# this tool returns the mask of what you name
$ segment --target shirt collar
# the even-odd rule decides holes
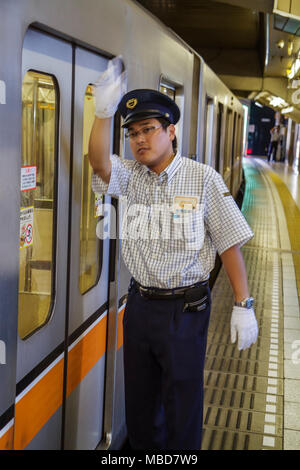
[[[165,173],[167,174],[169,184],[179,169],[182,164],[182,158],[179,152],[177,152],[175,156],[169,165],[163,170],[162,174]]]
[[[177,152],[175,156],[169,165],[158,175],[153,175],[158,177],[156,178],[161,178],[163,181],[166,177],[169,184],[179,169],[182,164],[182,158],[179,152]],[[147,172],[150,177],[153,172],[146,165],[142,165],[142,169],[146,174]]]

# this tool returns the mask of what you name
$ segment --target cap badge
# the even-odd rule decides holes
[[[126,103],[126,107],[130,109],[133,109],[137,104],[138,100],[136,98],[133,98],[129,99]]]

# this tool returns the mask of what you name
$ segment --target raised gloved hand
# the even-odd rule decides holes
[[[256,342],[258,334],[258,327],[256,318],[253,308],[249,309],[242,307],[234,306],[233,309],[231,319],[231,342],[234,343],[236,342],[236,338],[238,335],[238,349],[241,350],[248,348],[252,344]]]
[[[96,104],[95,115],[100,118],[108,118],[113,116],[122,97],[126,93],[127,79],[126,71],[122,71],[123,64],[122,61],[121,56],[119,56],[109,61],[107,69],[100,75],[94,85],[94,93]]]

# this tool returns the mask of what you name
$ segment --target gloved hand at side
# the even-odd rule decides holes
[[[107,69],[100,75],[94,85],[94,93],[96,105],[95,115],[100,118],[108,118],[113,116],[121,99],[126,92],[127,82],[127,76],[126,71],[122,71],[123,64],[122,61],[121,56],[119,56],[109,61]]]
[[[249,309],[241,307],[235,306],[233,308],[231,319],[231,342],[235,344],[238,335],[238,349],[241,350],[245,349],[249,347],[256,342],[258,334],[258,327],[257,322],[253,308]]]

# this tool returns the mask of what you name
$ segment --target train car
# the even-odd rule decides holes
[[[242,177],[241,163],[243,107],[196,52],[142,7],[132,0],[13,0],[2,0],[0,4],[0,51],[1,55],[0,86],[1,197],[0,330],[0,449],[119,449],[126,437],[122,353],[122,319],[130,276],[122,259],[118,234],[118,199],[95,197],[91,187],[92,171],[88,163],[88,142],[94,114],[93,83],[112,57],[121,54],[128,74],[128,89],[141,88],[159,89],[175,99],[181,110],[181,118],[177,128],[179,151],[185,156],[215,167],[223,176],[233,195],[237,193]],[[116,115],[111,132],[112,149],[123,158],[132,158],[121,128],[120,117]],[[104,216],[111,236],[96,238],[96,225]],[[108,203],[112,209],[108,214],[102,210]]]

